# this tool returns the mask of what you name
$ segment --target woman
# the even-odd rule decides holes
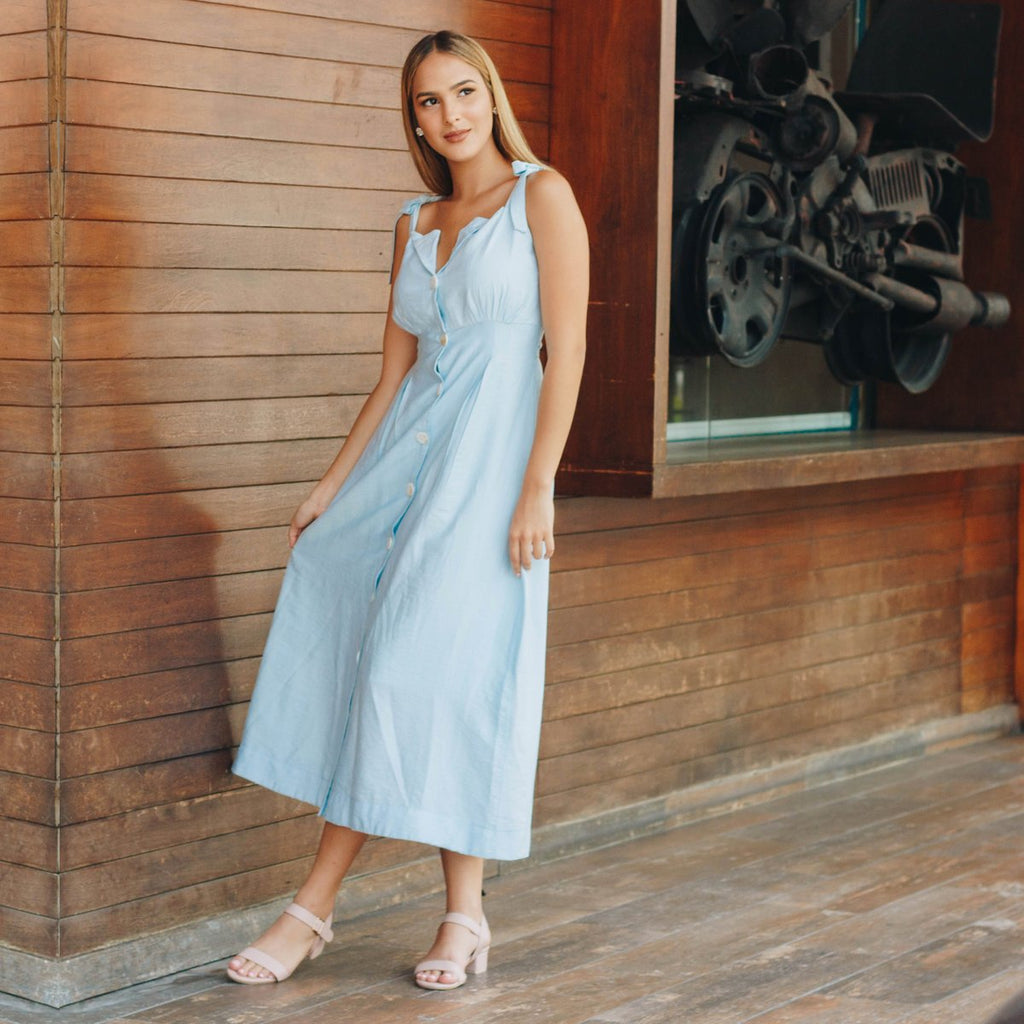
[[[405,204],[397,224],[381,375],[335,461],[291,520],[292,551],[234,772],[319,807],[325,823],[316,861],[292,904],[264,935],[230,962],[229,977],[250,984],[284,980],[305,956],[316,957],[331,937],[330,917],[341,881],[370,833],[438,845],[447,889],[447,913],[414,981],[423,988],[452,989],[486,968],[490,934],[480,901],[484,858],[513,859],[527,856],[543,687],[549,560],[555,549],[553,482],[573,416],[584,358],[588,276],[587,233],[569,185],[555,171],[540,167],[522,135],[494,66],[480,44],[456,33],[438,32],[415,44],[402,70],[403,118],[413,160],[432,194]],[[542,335],[546,345],[546,368],[538,360]]]

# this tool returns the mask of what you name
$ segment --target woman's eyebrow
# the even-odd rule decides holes
[[[470,79],[465,79],[450,86],[450,91],[457,89],[464,85],[471,84],[476,84],[474,80]],[[416,94],[416,99],[435,95],[434,91],[423,91]]]

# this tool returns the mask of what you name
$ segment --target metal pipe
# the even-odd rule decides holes
[[[971,326],[979,326],[996,327],[1005,325],[1010,319],[1011,309],[1008,298],[1000,293],[979,292],[974,293],[980,304],[981,308],[976,316],[971,321]]]
[[[792,46],[779,44],[765,49],[751,58],[749,68],[749,79],[754,92],[763,98],[783,101],[790,106],[797,107],[802,103],[810,73],[807,60],[802,51]]]
[[[925,292],[899,281],[881,274],[875,273],[867,276],[866,280],[878,293],[887,297],[902,307],[927,316],[933,315],[939,309],[939,300]]]
[[[847,289],[887,311],[892,309],[895,304],[892,300],[861,284],[847,275],[834,269],[826,263],[804,252],[792,244],[782,244],[773,248],[777,256],[786,256],[804,264],[818,273],[840,284]]]
[[[897,246],[893,255],[893,261],[896,266],[917,268],[957,281],[963,281],[962,261],[960,255],[944,252],[902,241]]]
[[[953,333],[969,325],[995,327],[1005,324],[1010,316],[1010,305],[1005,296],[997,293],[977,293],[961,282],[921,274],[919,280],[930,291],[878,274],[872,274],[866,279],[878,292],[891,298],[904,310],[917,314],[921,318],[917,323],[905,323],[901,329],[909,333]]]

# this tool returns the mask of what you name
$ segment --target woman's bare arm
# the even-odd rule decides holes
[[[338,454],[322,478],[296,512],[289,527],[289,544],[293,547],[303,530],[325,510],[339,490],[381,421],[409,369],[415,361],[417,341],[414,336],[397,325],[392,317],[393,294],[389,300],[387,318],[384,334],[382,368],[378,382],[367,397]],[[397,279],[405,246],[409,235],[409,218],[402,216],[396,228],[392,283]]]
[[[539,265],[541,309],[547,358],[539,399],[535,436],[509,533],[509,555],[512,568],[518,576],[522,568],[529,569],[534,558],[550,557],[555,548],[554,525],[553,482],[574,415],[585,356],[587,307],[589,292],[589,248],[586,227],[569,184],[559,173],[546,169],[533,175],[527,190],[527,213]]]

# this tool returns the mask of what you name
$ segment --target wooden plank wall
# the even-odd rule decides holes
[[[53,468],[54,432],[51,378],[50,299],[51,230],[49,184],[49,104],[46,0],[7,0],[0,23],[0,933],[8,944],[46,956],[56,951],[57,885],[57,839],[54,825],[56,727],[53,637],[55,628]]]
[[[399,67],[411,44],[425,32],[451,26],[481,37],[508,74],[512,99],[541,155],[547,151],[551,14],[547,0],[389,0],[371,5],[351,0],[236,0],[232,2],[69,0],[65,270],[62,645],[61,955],[67,956],[287,892],[300,878],[318,826],[303,807],[244,786],[228,773],[287,552],[284,527],[300,499],[326,467],[377,374],[394,218],[404,197],[423,191],[406,151],[398,109]],[[378,842],[367,849],[361,868],[370,872],[409,856],[408,847]]]
[[[566,499],[559,505],[558,571],[553,575],[545,723],[536,806],[536,824],[573,820],[707,780],[867,739],[878,732],[1013,701],[1017,470],[1012,468],[693,499],[638,500]]]
[[[1015,466],[1004,469],[975,473],[965,498],[965,527],[961,630],[962,676],[961,710],[968,713],[1019,698],[1015,656],[1017,641],[1017,585],[1019,570],[1020,472]]]

